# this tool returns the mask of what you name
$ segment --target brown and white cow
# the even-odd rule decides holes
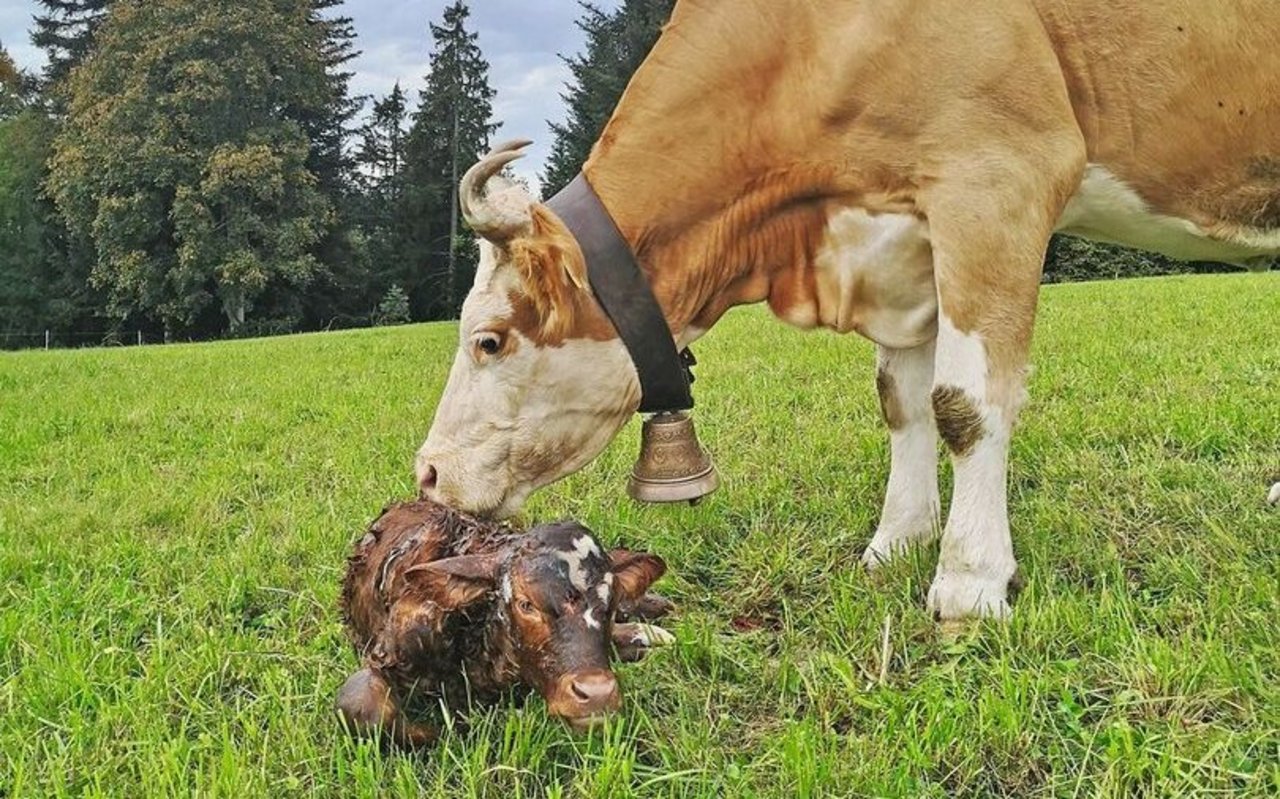
[[[679,345],[696,340],[734,305],[766,301],[777,316],[796,325],[858,332],[879,344],[878,386],[891,440],[891,469],[880,524],[863,557],[868,567],[936,534],[939,524],[936,435],[940,434],[954,463],[955,486],[928,604],[940,618],[1007,615],[1006,586],[1016,570],[1006,509],[1006,464],[1012,427],[1021,406],[1043,256],[1055,230],[1138,246],[1176,257],[1256,264],[1280,251],[1280,7],[1274,0],[882,0],[680,0],[663,35],[628,87],[583,171],[641,264]],[[586,283],[580,249],[555,213],[493,174],[519,152],[499,150],[473,169],[462,189],[467,218],[482,236],[481,265],[462,314],[459,352],[416,469],[423,494],[475,513],[509,515],[535,490],[581,467],[600,452],[638,404],[636,371]]]

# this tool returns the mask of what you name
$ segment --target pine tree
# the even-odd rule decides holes
[[[34,45],[45,51],[47,62],[45,73],[45,81],[54,87],[62,84],[72,69],[76,66],[91,52],[98,29],[102,23],[113,0],[37,0],[37,4],[44,12],[35,15],[31,40]]]
[[[95,283],[109,289],[115,313],[144,313],[164,321],[166,329],[206,333],[219,331],[218,310],[233,333],[243,328],[260,301],[309,283],[318,268],[313,253],[332,211],[306,164],[312,144],[296,118],[317,114],[328,96],[328,77],[309,30],[309,0],[278,0],[248,4],[233,0],[119,0],[101,31],[93,55],[69,77],[69,113],[56,139],[48,187],[74,236],[93,247]]]
[[[578,172],[611,115],[632,75],[651,50],[672,10],[675,0],[625,0],[622,6],[609,15],[589,3],[582,3],[583,15],[577,24],[586,35],[585,53],[564,59],[572,74],[572,80],[563,98],[568,106],[568,119],[562,124],[552,123],[553,145],[541,180],[544,197],[550,197],[570,181]]]
[[[468,231],[462,226],[457,202],[457,184],[464,171],[488,150],[489,139],[498,127],[490,122],[495,92],[488,83],[488,65],[477,43],[477,35],[466,28],[469,10],[464,0],[458,0],[444,10],[442,23],[429,25],[436,46],[406,145],[405,201],[401,204],[403,237],[399,250],[405,268],[412,270],[401,283],[409,288],[416,315],[436,318],[456,315],[474,276],[475,250]]]
[[[340,13],[343,0],[309,0],[310,10],[308,21],[312,44],[324,65],[327,81],[323,100],[304,109],[290,108],[287,113],[301,125],[311,143],[306,168],[317,177],[317,187],[334,208],[322,237],[314,249],[318,267],[316,278],[297,296],[276,296],[281,306],[274,312],[276,316],[298,315],[311,327],[327,325],[335,316],[353,316],[368,308],[379,296],[370,284],[368,254],[357,230],[360,198],[356,184],[355,161],[350,145],[353,137],[352,123],[366,98],[350,96],[351,60],[359,55],[352,19]]]

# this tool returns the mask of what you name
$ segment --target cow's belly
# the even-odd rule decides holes
[[[1280,230],[1268,231],[1227,226],[1211,232],[1188,220],[1155,212],[1144,199],[1105,167],[1090,163],[1077,191],[1069,201],[1057,225],[1057,232],[1133,247],[1188,261],[1214,261],[1251,266],[1280,253]]]
[[[783,319],[804,327],[823,326],[842,333],[855,331],[884,346],[899,348],[913,347],[933,339],[936,333],[937,301],[927,223],[913,215],[898,213],[871,214],[860,208],[842,209],[829,218],[825,235],[813,258],[812,300],[779,312]]]

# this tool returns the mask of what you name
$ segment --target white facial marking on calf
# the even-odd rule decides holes
[[[555,556],[568,565],[570,583],[579,591],[586,592],[589,586],[585,570],[582,563],[583,559],[592,555],[599,557],[601,553],[597,545],[587,536],[583,535],[573,540],[573,550],[569,552],[557,551]]]
[[[583,618],[588,628],[595,629],[600,629],[600,623],[594,616],[594,608],[589,608],[583,613]]]
[[[513,595],[513,589],[510,574],[505,574],[501,584],[501,594],[504,602],[509,603],[512,601]]]

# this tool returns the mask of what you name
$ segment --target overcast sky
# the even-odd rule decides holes
[[[551,141],[547,120],[561,120],[564,106],[559,97],[569,73],[557,55],[579,52],[583,36],[574,23],[581,13],[576,0],[471,0],[471,29],[479,33],[479,43],[491,66],[490,80],[497,92],[494,108],[496,121],[503,123],[497,138],[520,137],[534,139],[529,157],[517,164],[517,172],[535,183]],[[353,93],[382,96],[399,80],[414,102],[426,71],[431,44],[427,22],[438,21],[449,0],[346,0],[345,13],[354,18],[361,55],[354,63]],[[38,7],[34,0],[0,0],[0,40],[21,68],[37,70],[43,65],[43,55],[29,44],[29,24]],[[597,7],[615,9],[621,0],[594,0]]]

